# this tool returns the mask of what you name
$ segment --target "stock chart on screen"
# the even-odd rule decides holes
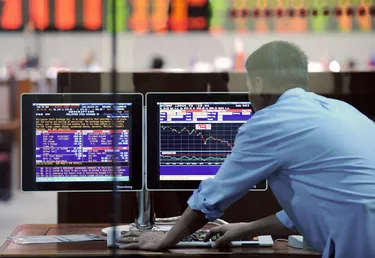
[[[34,103],[33,106],[36,117],[36,136],[35,143],[36,153],[35,157],[36,163],[36,182],[103,182],[112,181],[116,174],[116,180],[123,181],[129,181],[129,152],[131,128],[131,123],[129,113],[131,107],[130,103],[113,104],[109,103],[66,103],[62,104]]]
[[[252,116],[253,112],[251,105],[247,102],[225,103],[208,103],[159,103],[160,139],[159,147],[160,151],[160,180],[204,180],[215,175],[228,154],[230,154],[234,146],[235,139],[238,129]]]

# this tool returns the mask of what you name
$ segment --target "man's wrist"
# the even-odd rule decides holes
[[[160,250],[165,250],[171,248],[173,246],[170,242],[169,244],[168,241],[167,234],[165,234],[165,235],[160,242],[158,248]]]
[[[167,246],[163,241],[163,240],[159,243],[158,250],[166,250],[170,248],[169,246],[168,248],[168,244]]]
[[[289,232],[290,234],[290,230],[285,227],[280,221],[275,214],[262,219],[251,222],[249,224],[247,227],[247,231],[250,232],[253,236],[266,235],[279,234],[283,234]]]
[[[263,234],[262,230],[261,223],[259,223],[259,219],[258,221],[254,221],[247,223],[246,227],[246,231],[248,235],[255,236],[261,235]]]
[[[240,231],[239,231],[241,235],[240,237],[244,239],[253,239],[251,238],[255,236],[254,230],[255,228],[253,223],[251,222],[242,222],[237,224],[240,224]]]

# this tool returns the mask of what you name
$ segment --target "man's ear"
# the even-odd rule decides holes
[[[253,90],[255,94],[259,95],[263,92],[264,82],[262,78],[258,76],[255,79],[255,83],[254,88]]]

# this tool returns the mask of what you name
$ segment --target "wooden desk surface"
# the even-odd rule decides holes
[[[119,254],[127,255],[132,254],[140,254],[146,256],[166,256],[170,257],[179,256],[187,256],[191,257],[195,256],[204,255],[208,257],[212,256],[223,255],[234,257],[242,256],[244,255],[254,257],[285,257],[320,257],[317,253],[288,247],[286,243],[282,242],[276,242],[274,247],[258,247],[234,248],[222,250],[207,248],[178,248],[169,250],[169,252],[155,252],[133,251],[120,250]],[[69,256],[73,255],[86,256],[107,256],[111,255],[111,250],[107,248],[106,241],[102,241],[78,243],[41,244],[35,245],[19,245],[7,240],[0,249],[0,256],[5,256],[9,257],[16,256],[41,257],[55,255],[65,255]],[[108,226],[107,224],[42,224],[28,224],[18,226],[12,234],[12,236],[50,235],[77,234],[101,234],[101,229]]]

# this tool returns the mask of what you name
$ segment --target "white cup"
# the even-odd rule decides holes
[[[107,247],[113,248],[114,247],[118,247],[120,245],[117,241],[121,236],[121,230],[119,229],[116,230],[112,229],[107,232]],[[114,237],[114,230],[115,232],[115,240]]]

